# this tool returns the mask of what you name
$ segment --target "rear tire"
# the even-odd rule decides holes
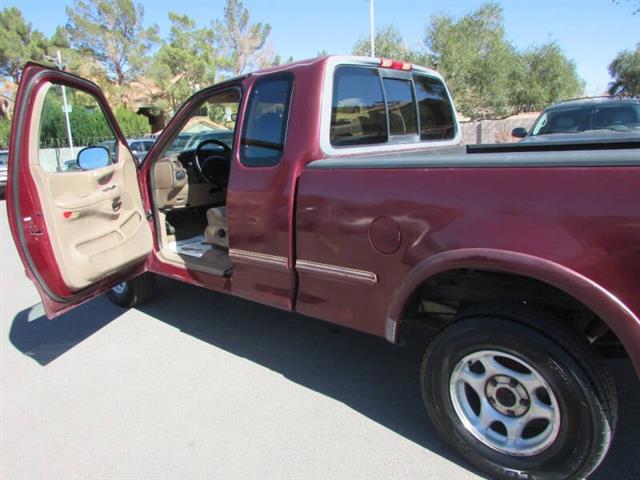
[[[114,286],[107,294],[108,298],[114,303],[125,308],[131,308],[141,304],[150,298],[153,294],[155,290],[155,275],[150,273],[146,273],[128,281],[122,282]]]
[[[542,313],[519,307],[511,308],[499,307],[465,313],[435,337],[425,353],[421,370],[422,392],[426,408],[437,430],[447,443],[463,457],[495,479],[565,479],[586,477],[601,463],[610,445],[617,419],[617,400],[613,383],[597,354],[579,335],[564,327],[561,321]]]

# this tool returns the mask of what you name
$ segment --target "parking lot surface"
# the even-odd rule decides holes
[[[451,454],[437,436],[422,406],[417,375],[421,352],[417,347],[399,348],[377,338],[162,278],[157,296],[138,309],[123,310],[101,297],[51,322],[45,318],[34,287],[26,278],[8,229],[5,202],[1,200],[0,359],[0,477],[4,479],[141,479],[145,478],[322,479],[481,479],[464,460]],[[634,479],[640,477],[640,456],[636,455],[640,432],[640,388],[634,372],[625,360],[609,360],[618,385],[621,410],[617,435],[606,462],[592,479]]]

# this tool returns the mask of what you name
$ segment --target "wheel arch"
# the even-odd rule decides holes
[[[428,280],[444,272],[462,269],[477,269],[521,276],[552,286],[578,301],[598,316],[620,341],[635,367],[636,373],[640,377],[640,321],[636,315],[616,296],[594,281],[571,269],[549,260],[518,252],[493,249],[472,248],[448,251],[430,257],[419,262],[405,277],[395,292],[387,312],[385,328],[385,337],[392,343],[398,342],[398,331],[408,304],[414,293]]]

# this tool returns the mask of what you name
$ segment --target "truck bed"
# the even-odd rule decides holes
[[[296,262],[335,267],[353,275],[340,281],[336,275],[321,275],[308,269],[298,269],[299,280],[297,309],[301,312],[383,336],[394,297],[421,262],[435,262],[464,251],[482,265],[488,252],[511,253],[577,273],[618,299],[638,315],[640,304],[635,287],[640,274],[640,141],[632,140],[623,148],[583,143],[572,149],[549,151],[527,151],[531,146],[453,148],[383,155],[333,157],[312,161],[301,173],[297,192],[296,239]],[[615,333],[620,337],[631,335],[633,325],[628,324]],[[358,281],[358,275],[376,279],[369,283]]]

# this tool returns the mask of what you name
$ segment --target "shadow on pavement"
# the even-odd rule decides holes
[[[32,358],[41,365],[46,365],[54,360],[105,326],[123,313],[122,309],[114,305],[104,296],[79,307],[72,311],[53,320],[47,320],[41,302],[18,313],[13,320],[9,334],[10,341],[19,351]]]
[[[423,347],[416,345],[403,348],[389,344],[385,340],[356,332],[297,314],[289,313],[164,278],[158,278],[158,295],[140,307],[141,311],[198,339],[270,369],[303,386],[340,401],[374,421],[416,443],[476,473],[474,468],[452,454],[437,435],[422,404],[418,374]],[[17,348],[44,366],[119,316],[123,311],[101,297],[53,321],[34,314],[32,309],[21,312],[14,320],[9,338]],[[605,462],[591,478],[596,479],[635,479],[640,471],[640,457],[634,453],[639,438],[636,426],[640,423],[640,390],[637,378],[629,362],[614,359],[610,364],[618,385],[620,400],[620,417],[614,443]]]
[[[285,312],[231,296],[220,294],[165,278],[159,278],[157,284],[158,292],[154,298],[139,308],[143,312],[189,335],[281,374],[289,380],[346,404],[358,412],[435,453],[458,463],[432,427],[422,403],[418,374],[423,348],[394,346],[383,339],[360,333],[297,314]],[[474,467],[463,465],[472,472]]]

